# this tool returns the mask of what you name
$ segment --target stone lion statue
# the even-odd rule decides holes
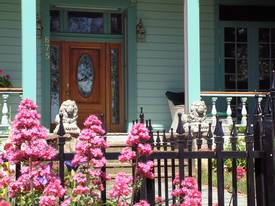
[[[78,126],[77,125],[78,112],[78,108],[74,100],[66,100],[61,104],[58,115],[56,115],[55,121],[57,124],[56,129],[55,127],[54,133],[57,134],[59,128],[60,120],[59,114],[62,114],[63,116],[63,123],[65,131],[65,133],[76,135],[80,134],[80,130]]]
[[[190,120],[188,121],[193,122],[202,122],[206,119],[206,115],[207,109],[206,105],[204,101],[196,101],[191,105],[190,112]]]

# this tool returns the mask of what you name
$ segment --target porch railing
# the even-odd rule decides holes
[[[211,98],[211,105],[209,106],[210,110],[210,114],[212,118],[212,125],[216,125],[216,121],[218,112],[224,112],[219,108],[217,108],[217,101],[222,98],[223,103],[226,104],[226,112],[225,110],[226,117],[226,121],[227,125],[231,125],[233,124],[232,111],[232,107],[231,103],[233,98],[236,97],[240,98],[242,106],[241,107],[241,111],[240,116],[241,114],[241,120],[240,124],[245,126],[247,123],[247,117],[248,113],[247,109],[248,101],[249,98],[255,98],[255,96],[258,96],[258,104],[261,104],[263,97],[264,97],[269,93],[267,92],[238,92],[218,91],[201,91],[201,96],[203,100],[207,97]]]
[[[2,109],[0,113],[0,125],[1,129],[10,127],[12,115],[16,112],[18,104],[19,104],[22,99],[22,95],[23,91],[22,88],[0,88],[0,95],[1,107]],[[0,131],[3,132],[3,130]]]

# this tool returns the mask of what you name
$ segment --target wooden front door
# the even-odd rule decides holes
[[[78,109],[78,124],[81,128],[84,120],[91,114],[94,114],[98,116],[102,114],[105,116],[106,114],[106,87],[105,78],[106,74],[105,57],[105,45],[103,44],[63,43],[63,64],[61,73],[62,79],[61,94],[62,92],[62,101],[69,99],[73,100],[77,103]]]
[[[116,45],[105,43],[86,43],[64,42],[60,42],[62,48],[61,57],[61,74],[60,91],[61,103],[66,100],[70,99],[75,101],[78,107],[78,124],[80,128],[83,128],[83,123],[88,116],[92,114],[99,116],[102,114],[104,117],[104,121],[108,131],[122,131],[124,128],[124,116],[120,115],[119,120],[115,125],[112,121],[113,89],[118,89],[119,98],[119,111],[122,114],[123,106],[122,88],[123,88],[122,80],[121,63],[119,65],[118,71],[119,87],[112,88],[113,83],[112,80],[112,67],[111,48],[116,48]],[[121,54],[119,56],[119,61],[121,61]],[[119,46],[119,51],[121,53],[120,44]]]

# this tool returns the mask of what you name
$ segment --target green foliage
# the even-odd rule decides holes
[[[236,146],[237,151],[244,151],[246,150],[246,146],[244,137],[238,137],[237,143]],[[224,167],[228,172],[232,171],[232,159],[225,159],[224,162]],[[236,159],[236,165],[237,167],[241,167],[245,168],[246,166],[246,160],[244,159]],[[224,147],[224,151],[232,151],[232,145],[229,141],[225,143]],[[215,170],[217,169],[217,165],[216,160],[214,160],[212,161],[213,169]]]

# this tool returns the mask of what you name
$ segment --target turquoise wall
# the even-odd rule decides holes
[[[137,44],[137,99],[138,107],[143,106],[146,117],[151,118],[155,128],[169,128],[171,123],[171,119],[167,101],[165,94],[166,90],[175,91],[183,91],[184,85],[184,38],[183,9],[184,9],[182,0],[137,0],[137,18],[142,18],[146,32],[146,36],[145,41]]]

